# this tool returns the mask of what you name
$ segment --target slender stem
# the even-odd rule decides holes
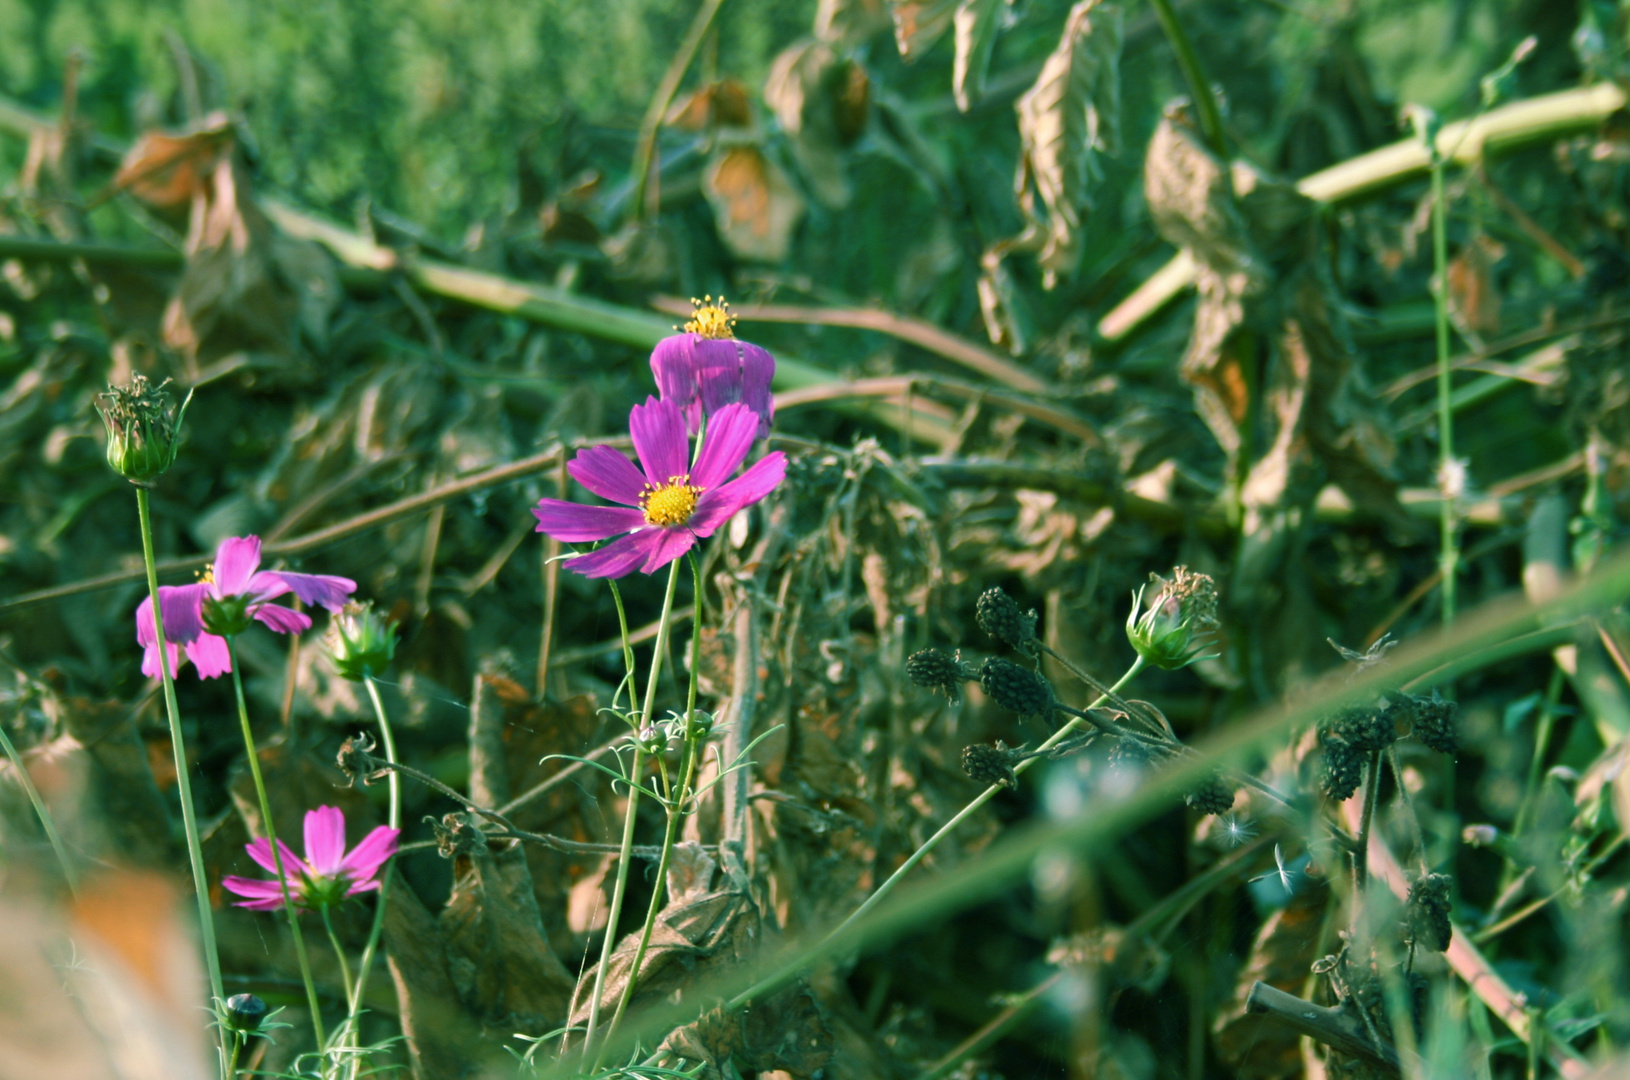
[[[632,688],[636,672],[635,661],[625,608],[620,594],[620,590],[615,580],[608,580],[617,613],[628,685]],[[659,623],[658,631],[659,636],[666,625],[665,620]]]
[[[71,893],[77,897],[78,887],[77,875],[55,826],[53,819],[24,764],[19,753],[0,721],[0,745],[11,762],[32,804],[58,860]]]
[[[1353,875],[1354,879],[1354,904],[1353,923],[1356,928],[1362,911],[1364,894],[1368,881],[1368,853],[1369,841],[1381,778],[1381,751],[1371,751],[1367,766],[1368,775],[1354,855]]]
[[[369,936],[361,958],[354,993],[350,995],[350,1008],[347,1022],[354,1040],[358,1040],[356,1027],[365,996],[366,989],[382,932],[389,892],[394,870],[394,862],[387,868],[381,884]],[[393,733],[374,678],[370,673],[364,679],[380,727],[381,739],[387,761],[395,763],[396,755]],[[393,770],[389,779],[389,806],[388,823],[391,828],[400,828],[400,790],[398,774]],[[360,1066],[360,1055],[352,1059],[351,1075],[355,1077]]]
[[[703,746],[691,734],[698,690],[702,587],[698,564],[693,556],[688,558],[693,578],[693,604],[690,672],[685,719],[684,758],[678,790],[670,791],[666,808],[667,822],[653,890],[641,936],[625,986],[606,1034],[607,1044],[611,1041],[634,994],[644,958],[654,931],[654,925],[663,906],[667,867],[695,776],[696,765],[701,757]]]
[[[665,72],[642,120],[632,170],[634,185],[632,200],[634,214],[641,219],[652,216],[658,207],[647,204],[659,202],[655,197],[648,200],[647,195],[658,130],[683,78],[722,5],[723,0],[703,0],[687,34]]]
[[[257,794],[267,840],[271,851],[282,895],[284,907],[292,933],[318,1046],[320,1052],[326,1047],[327,1041],[318,998],[296,910],[294,906],[269,800],[259,763],[257,749],[249,721],[234,637],[227,637],[232,676],[241,727],[254,785]]]
[[[321,917],[331,945],[334,950],[340,966],[342,983],[348,999],[348,1024],[354,1019],[357,1009],[357,1004],[353,994],[353,988],[347,959],[333,927],[328,904],[320,905]]]
[[[149,491],[139,486],[136,490],[145,568],[154,624],[154,631],[166,709],[176,769],[178,792],[198,907],[204,954],[214,1002],[223,1003],[226,999],[220,965],[207,878],[203,861],[200,835],[191,789],[189,769],[161,613],[152,533]],[[221,1050],[223,1058],[226,1052],[223,1038]]]
[[[941,841],[994,797],[1004,786],[994,783],[969,803],[926,841],[852,913],[822,940],[830,940],[841,934],[879,904]],[[1140,655],[1115,684],[1088,707],[1098,708],[1109,698],[1109,694],[1118,692],[1133,680],[1146,664]],[[734,1009],[746,1004],[766,989],[781,982],[782,976],[770,976],[739,994],[728,1003],[727,1008]],[[1081,717],[1074,717],[1040,745],[1037,751],[1046,751],[1065,739],[1081,722]],[[1020,774],[1042,758],[1038,755],[1016,763],[1013,767],[1014,774]]]
[[[1453,415],[1448,297],[1447,213],[1443,159],[1434,144],[1432,148],[1431,174],[1435,328],[1437,359],[1437,421],[1439,441],[1439,483],[1443,496],[1441,504],[1441,600],[1442,620],[1446,625],[1453,622],[1456,614],[1456,580],[1459,558],[1457,527],[1458,503],[1461,493],[1450,490],[1448,481],[1456,469],[1454,456]]]
[[[1200,124],[1201,132],[1209,148],[1217,155],[1227,157],[1227,150],[1221,117],[1210,83],[1205,74],[1191,42],[1183,29],[1170,0],[1151,0],[1157,17],[1172,47],[1191,92]]]
[[[593,1045],[598,1025],[599,1013],[607,970],[616,942],[617,928],[625,895],[641,787],[639,781],[644,765],[644,747],[637,742],[629,782],[629,794],[615,882],[601,954],[596,970],[585,1034],[585,1054]],[[642,708],[635,722],[637,727],[648,724],[653,710],[664,657],[666,653],[670,619],[678,579],[679,561],[670,563],[670,572]],[[590,1073],[598,1072],[599,1063],[597,1059]],[[619,596],[618,605],[620,618],[622,609]]]
[[[236,1080],[236,1070],[241,1051],[246,1040],[246,1035],[235,1031],[232,1036],[232,1047],[226,1071],[226,1080]]]

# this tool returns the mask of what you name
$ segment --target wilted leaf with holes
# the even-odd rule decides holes
[[[757,261],[778,262],[788,255],[793,231],[804,212],[803,200],[792,187],[783,171],[756,146],[745,145],[719,149],[711,158],[703,176],[704,191],[715,212],[716,227],[724,243],[739,256]]]
[[[295,349],[302,329],[320,345],[326,338],[328,318],[341,293],[328,256],[309,242],[281,236],[252,200],[247,170],[236,153],[227,150],[217,158],[191,200],[186,264],[175,296],[165,312],[163,331],[166,343],[195,360],[206,360],[242,350],[288,353]]]
[[[996,41],[1001,29],[1001,19],[1007,7],[1007,0],[961,0],[953,17],[955,53],[953,68],[953,92],[958,108],[965,113],[983,96],[985,80]]]
[[[206,197],[216,168],[233,152],[235,141],[233,126],[225,114],[215,112],[189,131],[174,133],[154,130],[144,133],[126,153],[112,181],[114,187],[126,191],[157,211],[184,214],[196,198]]]
[[[1122,15],[1118,5],[1097,0],[1082,0],[1072,8],[1057,46],[1044,64],[1036,83],[1017,101],[1017,111],[1022,154],[1028,166],[1027,174],[1047,212],[1047,239],[1037,259],[1049,274],[1072,269],[1077,259],[1082,212],[1090,207],[1090,193],[1101,172],[1096,155],[1118,153],[1120,118],[1119,60],[1122,40]]]
[[[567,1014],[574,981],[550,946],[545,935],[524,848],[517,844],[495,856],[482,846],[469,857],[469,868],[455,884],[455,891],[439,920],[452,980],[459,999],[468,1010],[503,1032],[549,1030]]]
[[[914,61],[934,45],[950,27],[958,5],[956,0],[889,0],[889,11],[894,27],[894,33],[898,52],[907,63]]]
[[[829,43],[818,39],[806,39],[783,50],[773,63],[765,86],[765,99],[792,140],[799,163],[817,197],[826,205],[837,208],[847,203],[851,194],[841,150],[854,142],[864,130],[869,106],[869,76],[858,60],[840,55]]]

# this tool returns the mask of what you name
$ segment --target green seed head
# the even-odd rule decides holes
[[[153,386],[142,374],[135,374],[128,386],[111,386],[102,396],[99,408],[107,433],[107,459],[110,466],[132,483],[142,487],[151,487],[173,462],[177,452],[179,431],[191,394],[178,411],[172,411],[170,398],[164,389],[168,382]]]
[[[343,678],[359,682],[370,676],[376,677],[384,673],[393,659],[397,641],[396,626],[374,611],[370,603],[350,603],[332,617],[326,643],[336,669]]]

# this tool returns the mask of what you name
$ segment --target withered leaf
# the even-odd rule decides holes
[[[1285,907],[1273,913],[1259,930],[1250,957],[1238,976],[1232,1004],[1219,1013],[1212,1030],[1218,1054],[1245,1080],[1275,1080],[1298,1073],[1302,1065],[1298,1035],[1280,1026],[1264,1022],[1261,1017],[1247,1013],[1246,1004],[1252,986],[1259,980],[1289,993],[1300,994],[1318,952],[1320,927],[1329,897],[1329,889],[1321,885],[1298,890]]]
[[[955,52],[953,68],[953,93],[959,110],[966,112],[982,97],[989,64],[1000,29],[1002,16],[1007,6],[1006,0],[960,0],[953,17]]]
[[[400,1019],[416,1080],[452,1080],[481,1074],[485,1065],[497,1057],[495,1049],[483,1042],[480,1022],[465,1009],[456,993],[441,929],[408,883],[397,874],[392,881],[386,907],[383,936],[389,969],[397,992]]]
[[[957,5],[957,0],[890,0],[889,9],[894,26],[895,40],[899,54],[907,63],[911,63],[930,49],[950,27]]]
[[[780,168],[756,146],[742,145],[716,150],[703,174],[704,191],[715,212],[716,226],[724,243],[743,258],[776,263],[788,255],[792,234],[804,211],[804,203]]]
[[[235,140],[232,124],[224,113],[215,113],[207,117],[192,130],[179,133],[149,131],[140,136],[124,157],[112,181],[113,185],[160,211],[184,211],[190,207],[194,199],[206,196],[215,170],[232,152]]]

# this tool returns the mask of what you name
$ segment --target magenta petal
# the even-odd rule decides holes
[[[771,354],[759,346],[743,342],[743,384],[741,400],[760,417],[759,438],[768,436],[774,413],[772,386],[776,362]]]
[[[250,580],[259,566],[261,542],[258,536],[249,536],[244,538],[230,537],[223,540],[218,549],[213,569],[215,596],[239,596],[247,591]]]
[[[341,866],[349,874],[353,881],[363,882],[373,877],[384,863],[396,852],[401,831],[383,825],[374,829],[354,848],[344,856]]]
[[[636,451],[649,482],[660,484],[689,472],[689,448],[684,417],[675,403],[648,397],[646,404],[633,407],[630,414],[630,430]]]
[[[707,537],[738,511],[761,500],[784,480],[786,464],[784,452],[776,451],[764,457],[734,480],[705,492],[698,501],[697,507],[688,524],[698,537]]]
[[[159,654],[156,644],[150,644],[145,647],[141,670],[144,675],[153,678],[161,678],[161,673],[159,667]],[[180,647],[173,643],[167,642],[166,646],[169,659],[169,668],[172,679],[178,674],[182,661],[180,653]]]
[[[658,529],[643,529],[638,532],[620,538],[593,552],[566,560],[563,565],[568,569],[590,578],[615,578],[624,576],[639,568],[644,561],[656,539],[655,534],[662,531]]]
[[[312,619],[305,614],[283,606],[274,604],[266,604],[255,609],[252,616],[276,632],[287,634],[300,633],[312,626]]]
[[[270,571],[256,576],[258,586],[261,579],[274,579],[293,592],[304,603],[322,607],[331,612],[337,612],[342,609],[351,594],[356,591],[357,583],[346,577],[331,575],[317,575],[284,571]],[[284,589],[280,589],[275,593],[262,594],[267,598],[274,595],[280,595]]]
[[[379,879],[370,880],[355,882],[347,889],[346,897],[354,896],[367,891],[375,891],[380,890],[382,883]]]
[[[650,574],[667,565],[690,550],[696,544],[696,536],[689,527],[675,527],[653,530],[657,535],[654,543],[650,544],[648,556],[641,568],[642,573]]]
[[[224,888],[240,896],[277,900],[281,901],[281,887],[277,881],[242,877],[234,875],[225,875],[220,882]]]
[[[697,336],[690,333],[680,333],[661,339],[652,351],[651,361],[653,375],[661,397],[682,408],[694,401],[697,395],[697,384],[694,353]]]
[[[244,846],[251,859],[270,873],[277,874],[277,867],[272,855],[270,842],[263,836]],[[298,878],[304,866],[303,862],[280,838],[278,845],[282,857],[285,870],[292,880]],[[276,887],[278,882],[274,881],[269,884]]]
[[[709,420],[700,454],[691,473],[691,482],[705,490],[717,487],[734,474],[750,450],[758,430],[758,419],[744,404],[730,404],[715,412]]]
[[[210,587],[206,582],[193,585],[176,587],[165,586],[158,589],[166,640],[172,644],[184,644],[196,638],[202,631],[202,602]],[[152,605],[150,596],[139,604],[136,617],[138,643],[145,647],[156,643],[151,612]]]
[[[598,445],[580,451],[568,466],[568,470],[575,479],[591,492],[603,498],[630,506],[638,506],[647,478],[622,454],[608,446]]]
[[[194,664],[200,678],[215,678],[232,670],[230,650],[224,638],[208,633],[203,633],[186,646],[187,656]]]
[[[542,499],[532,511],[539,522],[537,530],[565,542],[590,542],[604,539],[645,526],[644,514],[637,509],[622,507],[589,506],[555,499]]]
[[[338,875],[345,853],[345,822],[343,812],[336,807],[324,806],[310,811],[304,817],[304,832],[306,860],[315,875],[330,878]]]

